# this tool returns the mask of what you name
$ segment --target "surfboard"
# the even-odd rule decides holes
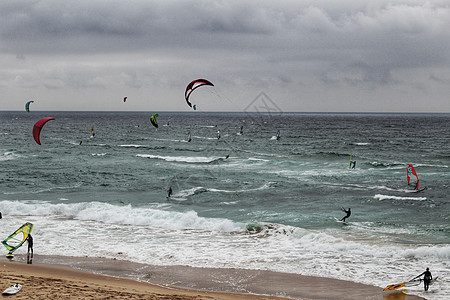
[[[426,187],[424,187],[418,190],[412,191],[415,193],[421,192],[422,191],[426,189]]]
[[[2,294],[5,295],[12,295],[17,293],[22,289],[22,285],[18,284],[13,284],[15,285],[12,285],[6,289],[4,290]]]

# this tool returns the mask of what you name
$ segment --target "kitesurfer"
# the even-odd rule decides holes
[[[170,186],[167,192],[168,195],[167,196],[168,200],[171,196],[172,194],[172,189]]]
[[[429,287],[430,281],[431,283],[432,278],[431,271],[430,273],[428,266],[425,271],[419,275],[414,278],[413,279],[413,280],[422,276],[423,274],[424,278],[423,277],[424,284],[424,290],[427,291]]]
[[[349,217],[350,217],[351,213],[351,209],[350,208],[347,210],[344,209],[346,208],[342,208],[341,210],[346,213],[346,217],[345,215],[341,220],[340,218],[340,221],[345,222],[345,219]]]
[[[27,238],[28,243],[27,258],[27,264],[32,264],[33,254],[33,239],[30,233]],[[31,256],[30,254],[31,252]]]

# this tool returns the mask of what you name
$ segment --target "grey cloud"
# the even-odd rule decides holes
[[[328,0],[281,1],[277,2],[265,0],[231,1],[199,0],[194,1],[102,0],[61,1],[57,0],[0,1],[0,59],[7,67],[0,71],[0,86],[7,87],[11,83],[18,87],[30,88],[38,86],[51,90],[75,89],[80,90],[106,90],[112,86],[138,90],[154,87],[162,89],[178,88],[192,77],[212,77],[235,90],[252,89],[273,89],[296,95],[301,90],[314,85],[319,89],[349,86],[352,91],[384,89],[410,81],[409,86],[415,86],[424,78],[438,86],[449,80],[450,8],[445,1],[426,2],[411,0],[390,1],[386,0],[365,1],[353,0],[336,1]],[[18,58],[10,62],[8,56]]]

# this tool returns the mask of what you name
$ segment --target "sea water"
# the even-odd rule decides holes
[[[0,237],[6,237],[25,222],[33,223],[34,251],[38,254],[113,258],[158,265],[259,269],[344,279],[383,287],[408,280],[429,268],[438,281],[425,293],[421,285],[409,288],[408,292],[432,299],[450,298],[450,114],[274,114],[253,113],[159,112],[157,129],[150,124],[150,112],[0,112],[0,210],[4,216],[0,223]],[[416,194],[406,183],[406,164],[414,165],[424,190]],[[33,124],[43,117],[55,117],[42,128],[40,146],[32,139]],[[345,223],[336,221],[346,215],[341,209],[351,207],[352,214]],[[356,161],[356,169],[349,169],[351,159]],[[167,198],[169,186],[174,192]],[[186,141],[189,131],[193,140]],[[280,129],[280,139],[275,138]]]

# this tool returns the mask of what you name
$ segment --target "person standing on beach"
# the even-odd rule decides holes
[[[33,239],[31,235],[32,234],[29,234],[27,239],[28,243],[27,260],[27,264],[32,264],[33,254]]]
[[[429,287],[430,281],[431,283],[432,278],[431,271],[430,273],[428,266],[425,271],[419,275],[414,278],[413,279],[413,280],[422,276],[423,274],[424,278],[423,277],[424,284],[424,290],[427,291]]]
[[[341,221],[345,222],[345,219],[349,217],[350,217],[351,213],[351,209],[350,208],[347,210],[346,211],[343,207],[342,210],[342,211],[346,213],[346,217],[345,215],[340,221]]]

